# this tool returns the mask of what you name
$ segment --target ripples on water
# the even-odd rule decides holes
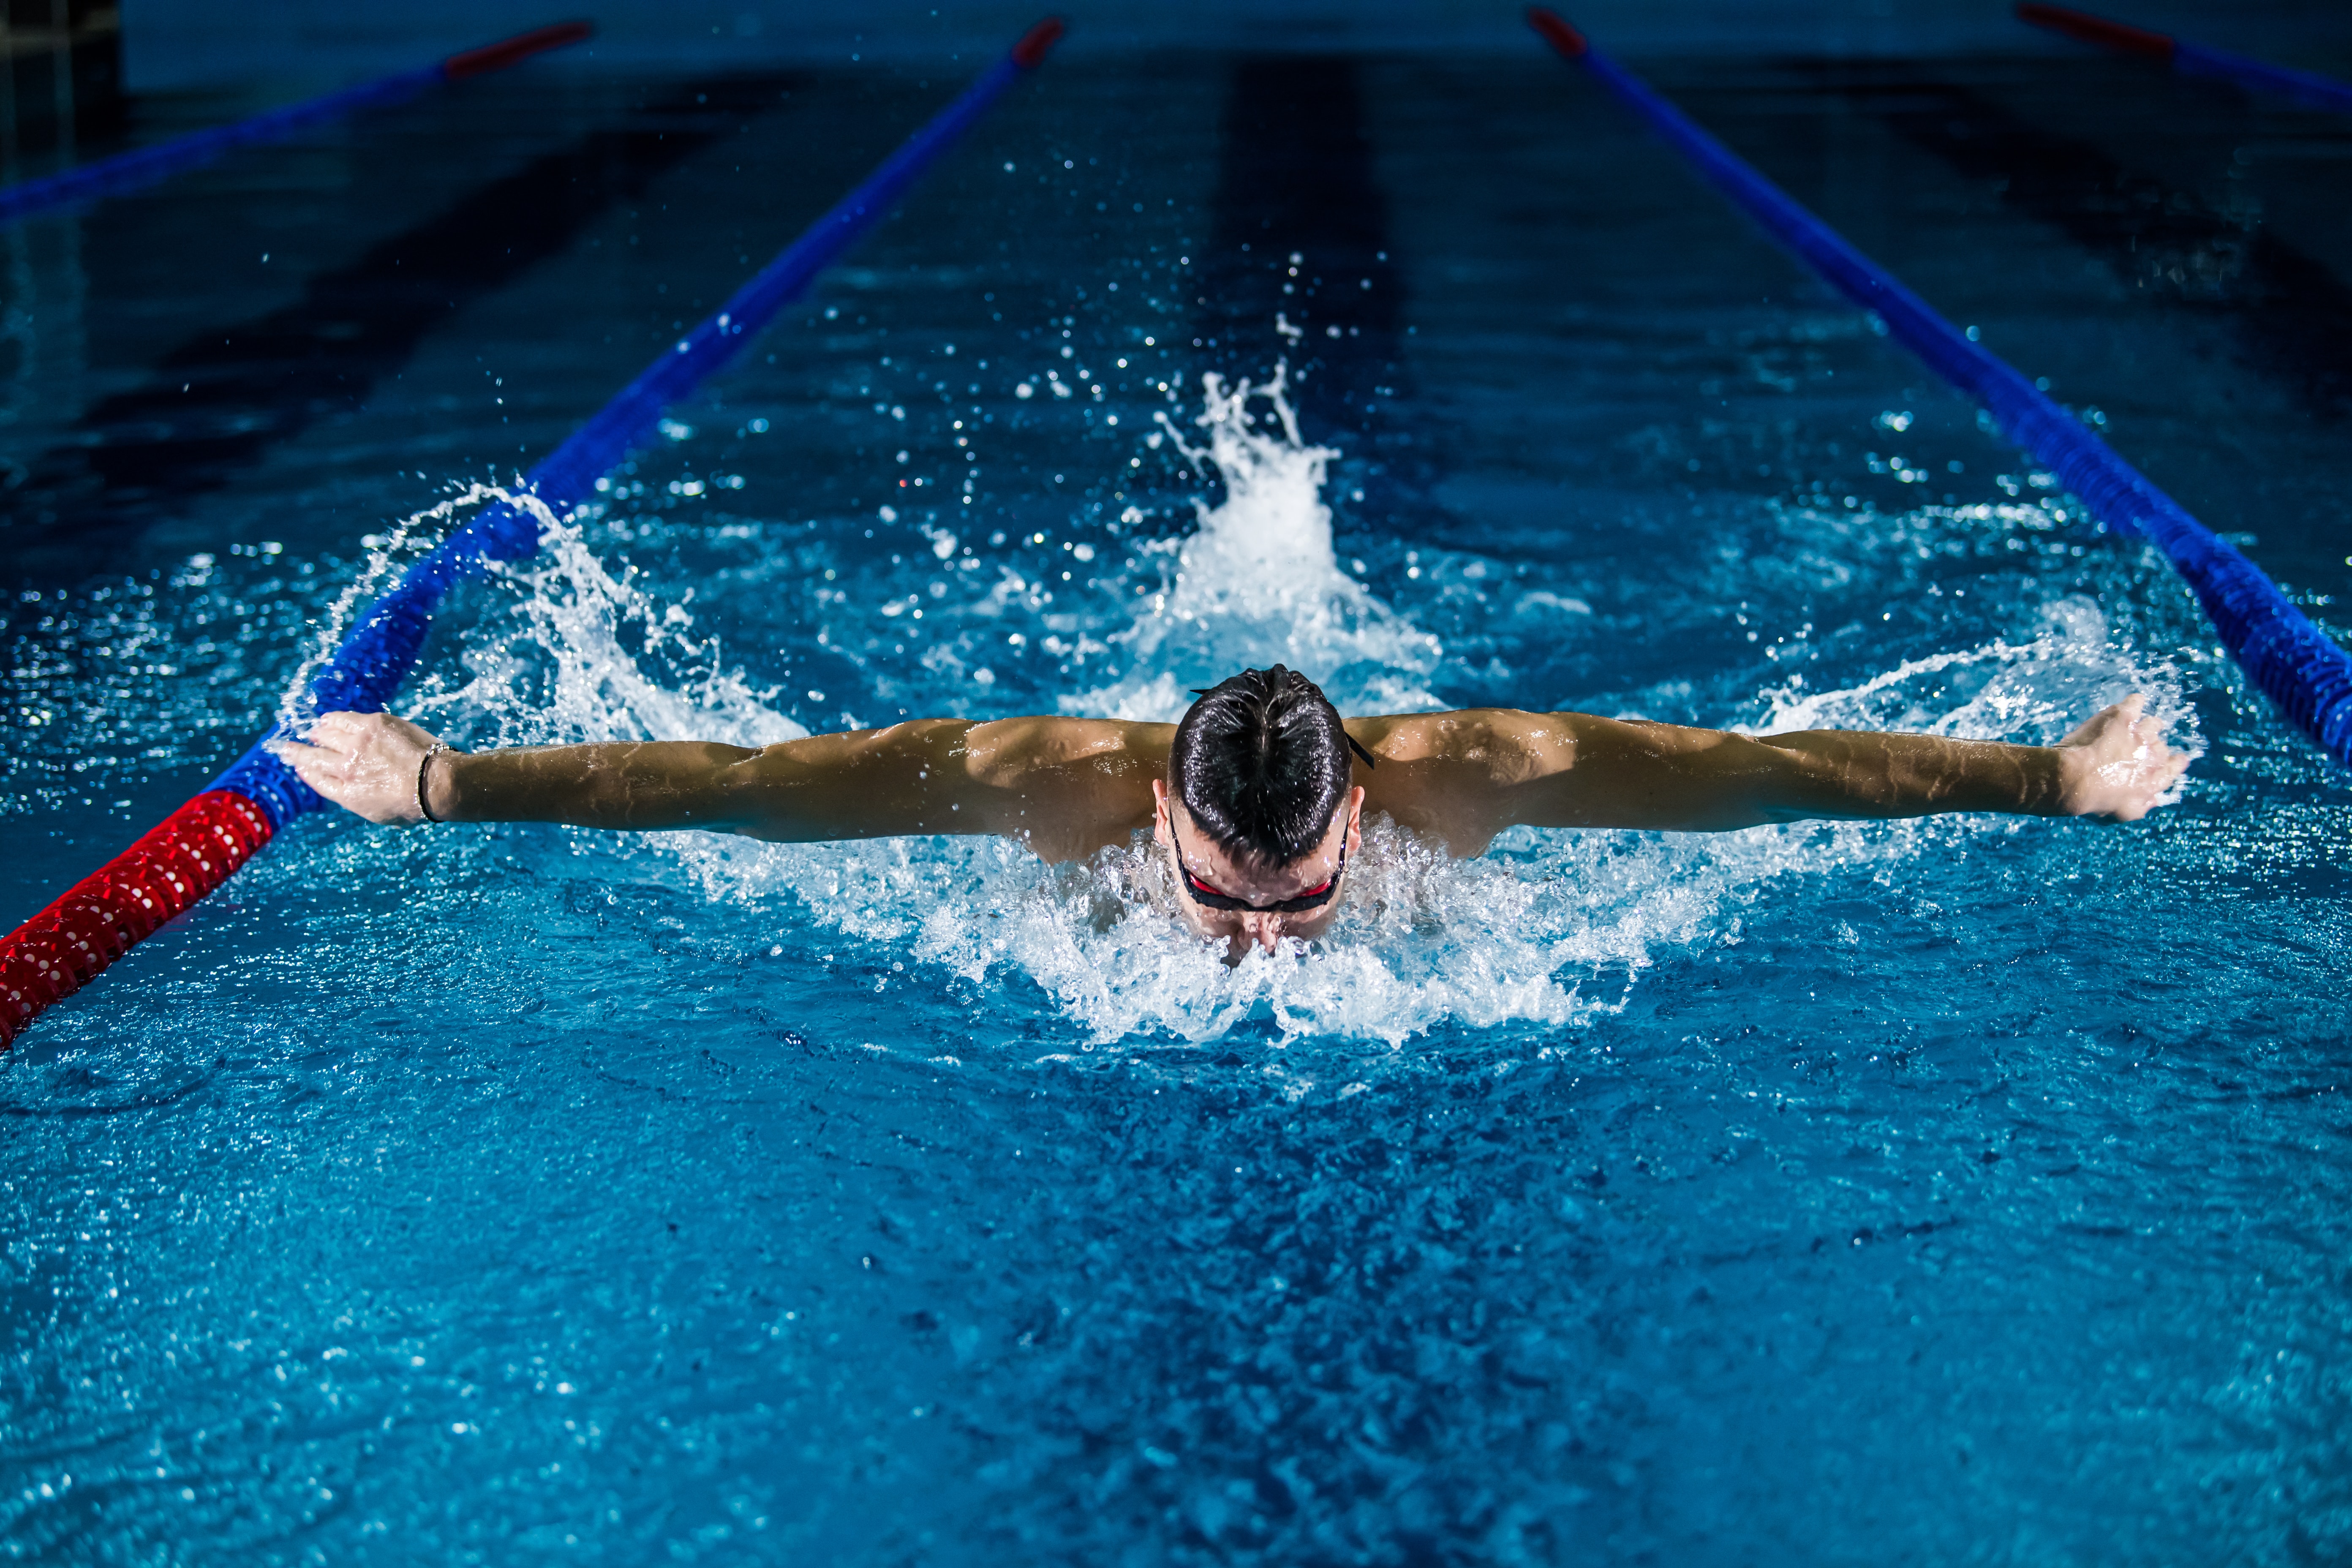
[[[1077,870],[1055,870],[1010,844],[951,841],[781,847],[680,834],[621,851],[668,862],[707,898],[795,910],[824,929],[894,947],[971,983],[1034,988],[1098,1046],[1162,1034],[1203,1042],[1244,1023],[1399,1043],[1443,1023],[1569,1025],[1622,1005],[1627,985],[1663,952],[1718,940],[1772,879],[1865,864],[1896,865],[1956,835],[1950,826],[1795,826],[1698,837],[1513,831],[1485,858],[1458,862],[1380,823],[1329,937],[1226,966],[1221,946],[1186,934],[1148,836]],[[1116,526],[1084,531],[1063,555],[1085,584],[1058,595],[1130,618],[1071,627],[1040,601],[1053,571],[991,568],[946,524],[890,517],[926,547],[898,552],[891,569],[814,574],[824,636],[877,660],[919,636],[925,672],[902,696],[913,714],[967,712],[995,686],[989,648],[1057,644],[1100,686],[1059,699],[1064,712],[1172,721],[1201,687],[1239,668],[1284,661],[1317,676],[1346,712],[1428,710],[1444,647],[1340,566],[1322,492],[1335,450],[1301,441],[1280,366],[1262,387],[1204,375],[1199,414],[1152,435],[1218,487],[1188,530],[1153,539]],[[673,593],[597,552],[601,508],[554,531],[541,562],[506,570],[460,635],[459,676],[428,677],[410,711],[465,743],[709,738],[754,747],[808,732],[729,662],[723,637],[699,627],[691,586]],[[2175,673],[2113,637],[2095,605],[2075,597],[2048,606],[2036,637],[1911,658],[1846,689],[1811,691],[1801,676],[1756,693],[1724,718],[1766,730],[1847,726],[2047,742],[2130,689],[2185,732],[2192,727]],[[429,539],[456,514],[505,493],[481,486],[403,528]],[[1509,615],[1555,615],[1555,592],[1505,589]],[[2053,526],[2039,507],[1980,508],[2011,529]],[[363,582],[389,577],[382,554]]]
[[[930,190],[778,336],[783,365],[747,365],[534,560],[458,594],[402,708],[466,744],[699,735],[752,744],[917,713],[1176,713],[1189,688],[1276,658],[1312,671],[1353,711],[1506,700],[1758,728],[1858,723],[2044,741],[2125,689],[2145,689],[2203,756],[2180,805],[2134,828],[1972,818],[1681,836],[1515,832],[1462,863],[1376,825],[1332,939],[1229,968],[1171,921],[1159,860],[1133,847],[1057,869],[989,839],[800,847],[522,826],[398,834],[316,818],[35,1031],[0,1070],[0,1554],[30,1562],[2319,1562],[2347,1542],[2344,1153],[2342,781],[2248,694],[2161,563],[2085,532],[2067,500],[1916,391],[1849,310],[1817,300],[1756,307],[1732,223],[1641,206],[1676,176],[1601,108],[1562,134],[1552,74],[1506,95],[1488,69],[1389,81],[1381,101],[1429,146],[1522,102],[1534,125],[1391,172],[1420,219],[1422,401],[1394,426],[1283,417],[1316,377],[1315,345],[1258,322],[1259,357],[1189,348],[1180,195],[1073,159],[1047,223],[1012,203],[1049,120]],[[297,469],[257,472],[214,540],[12,606],[8,823],[47,886],[130,836],[246,742],[360,592],[495,491],[462,481],[404,531],[322,510],[321,539],[380,529],[364,561],[292,531],[314,496]],[[1555,143],[1593,160],[1580,206],[1531,247],[1454,168]],[[1132,140],[1173,93],[1153,167],[1195,182],[1204,89],[1173,65],[1086,101]],[[1045,237],[1001,275],[941,268],[975,231]],[[1453,472],[1415,475],[1383,440],[1454,418]],[[1075,295],[1097,201],[1150,206]],[[320,447],[343,470],[384,471],[381,405]],[[457,367],[413,366],[419,407],[488,379],[469,343]],[[370,520],[416,511],[423,478],[367,490]],[[550,311],[614,294],[570,273],[545,280]],[[1564,256],[1592,316],[1549,318]],[[823,152],[781,137],[769,174]]]

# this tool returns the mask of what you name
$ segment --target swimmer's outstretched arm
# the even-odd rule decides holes
[[[1163,773],[1173,726],[1052,717],[989,721],[921,720],[877,730],[822,735],[758,749],[698,742],[619,742],[427,754],[436,741],[426,731],[385,713],[322,715],[305,741],[285,742],[280,752],[308,784],[327,798],[378,824],[416,824],[420,769],[430,816],[442,822],[537,821],[625,830],[708,829],[783,842],[937,834],[999,834],[1023,839],[1049,859],[1079,858],[1152,821],[1151,779]]]
[[[1512,825],[1714,831],[1801,819],[1903,817],[1946,812],[1990,812],[2137,819],[2152,808],[2187,766],[2135,696],[2095,715],[2055,746],[2041,747],[1891,732],[1813,731],[1763,736],[1576,714],[1488,710],[1349,721],[1350,729],[1381,760],[1369,776],[1366,807],[1445,839],[1458,854],[1477,854],[1495,832]]]

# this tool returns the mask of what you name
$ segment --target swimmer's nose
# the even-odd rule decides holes
[[[1248,939],[1269,952],[1275,952],[1282,931],[1284,919],[1278,914],[1245,913],[1242,916],[1244,931]]]

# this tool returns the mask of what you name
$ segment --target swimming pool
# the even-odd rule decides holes
[[[1241,661],[1290,656],[1349,707],[1509,701],[1755,726],[1864,722],[2043,739],[2107,696],[2145,688],[2203,748],[2181,804],[2136,827],[1974,819],[1681,837],[1521,833],[1465,866],[1379,836],[1339,939],[1229,971],[1175,936],[1142,857],[1054,872],[987,842],[788,848],[518,828],[393,835],[317,818],[30,1034],[7,1059],[0,1543],[26,1561],[2328,1561],[2352,1540],[2346,1447],[2343,779],[2248,693],[2161,563],[2119,548],[1570,73],[1525,57],[1097,59],[1041,73],[554,549],[452,603],[404,710],[467,742],[686,732],[751,741],[922,712],[1159,711]],[[177,802],[263,726],[352,587],[415,515],[538,457],[945,97],[944,76],[812,69],[647,84],[560,73],[435,100],[8,239],[13,337],[8,898],[15,921]],[[1654,81],[2060,397],[2344,634],[2344,130],[2320,118],[2088,59],[1644,63]],[[1301,436],[1200,416],[1285,362]]]

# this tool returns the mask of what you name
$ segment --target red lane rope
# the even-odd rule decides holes
[[[541,27],[503,40],[452,55],[441,63],[443,76],[454,80],[502,68],[532,55],[582,41],[593,35],[593,24],[584,20],[571,20]]]
[[[1034,26],[1015,44],[1010,53],[1012,60],[1024,69],[1034,69],[1041,64],[1046,54],[1066,31],[1065,23],[1057,16],[1050,16]]]
[[[1527,22],[1565,58],[1574,60],[1588,52],[1589,44],[1580,33],[1557,14],[1540,6],[1530,6],[1526,13]]]
[[[88,877],[0,942],[0,1050],[39,1013],[80,988],[144,938],[215,890],[269,842],[274,831],[268,815],[243,795],[226,790],[209,790],[193,798],[99,870]]]
[[[2079,39],[2130,53],[2169,60],[2175,52],[2175,40],[2168,36],[2060,5],[2028,1],[2015,7],[2020,19]]]

